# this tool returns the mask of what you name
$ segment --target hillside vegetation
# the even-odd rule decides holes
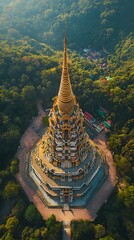
[[[18,159],[14,158],[21,137],[24,131],[30,123],[32,116],[37,116],[36,102],[40,100],[44,108],[52,107],[53,97],[57,95],[61,76],[62,58],[62,52],[55,50],[63,48],[63,36],[65,19],[67,22],[67,30],[69,51],[69,71],[73,89],[83,111],[87,111],[96,116],[96,109],[101,106],[108,111],[107,119],[112,121],[111,131],[107,133],[108,141],[108,146],[113,153],[115,163],[117,171],[117,184],[111,196],[100,210],[96,219],[93,223],[86,221],[75,221],[71,222],[72,240],[134,240],[134,218],[133,214],[134,208],[134,167],[133,163],[134,149],[134,113],[133,109],[134,103],[134,39],[133,35],[134,23],[133,16],[134,0],[76,0],[72,1],[59,0],[55,1],[49,0],[42,0],[38,1],[32,0],[20,0],[14,1],[10,0],[0,1],[0,121],[0,240],[61,240],[62,224],[56,221],[55,216],[52,215],[48,220],[44,221],[34,206],[30,203],[17,182],[15,176],[18,171]],[[94,49],[100,53],[103,47],[107,48],[105,59],[103,59],[100,55],[99,59],[89,58],[83,54],[82,48],[87,48]],[[105,60],[106,68],[101,68]]]
[[[1,41],[0,56],[1,56],[0,67],[2,69],[0,77],[1,81],[0,94],[0,111],[1,129],[0,142],[1,146],[0,151],[0,163],[1,167],[0,176],[0,183],[1,187],[0,200],[5,206],[5,210],[1,217],[0,235],[3,239],[7,239],[4,237],[10,235],[11,239],[20,239],[16,229],[21,228],[22,236],[30,231],[33,237],[37,228],[39,236],[31,239],[46,239],[41,237],[41,231],[37,225],[29,225],[22,211],[27,211],[27,202],[14,178],[15,175],[18,170],[18,162],[14,157],[22,133],[29,123],[32,116],[37,114],[36,109],[36,101],[41,100],[46,108],[52,106],[52,99],[57,93],[59,85],[61,72],[61,58],[62,56],[60,52],[56,52],[46,45],[38,43],[28,38],[25,38],[20,41]],[[69,67],[71,79],[74,91],[83,110],[87,110],[94,114],[97,107],[102,106],[108,110],[108,119],[112,120],[113,126],[109,135],[109,146],[114,153],[114,158],[117,169],[118,177],[118,184],[113,196],[105,206],[100,214],[96,224],[101,224],[105,229],[105,235],[109,235],[114,239],[133,239],[133,217],[131,213],[134,201],[133,196],[134,189],[133,185],[134,179],[133,154],[134,156],[133,147],[134,144],[133,139],[134,134],[133,130],[134,116],[133,117],[134,94],[133,90],[134,76],[133,51],[134,41],[134,37],[128,37],[116,47],[114,54],[108,56],[109,73],[112,79],[108,81],[104,81],[98,66],[95,67],[95,73],[98,72],[97,80],[92,81],[89,76],[94,64],[86,59],[82,59],[75,53],[70,54],[69,59]],[[7,226],[9,218],[17,222],[12,232]],[[46,224],[40,221],[40,229]],[[118,223],[113,229],[113,222]],[[43,236],[49,236],[47,231]],[[72,239],[82,239],[74,236]],[[90,223],[87,223],[86,229],[91,230],[87,227]],[[91,228],[94,233],[93,237],[96,231]],[[86,65],[86,70],[82,68]],[[57,224],[58,232],[60,229]],[[77,229],[77,223],[74,228]],[[3,206],[1,205],[2,213]]]
[[[20,38],[26,36],[48,44],[61,49],[64,29],[66,21],[67,25],[67,32],[71,48],[83,48],[89,46],[97,48],[105,47],[111,49],[125,36],[132,32],[134,28],[134,16],[133,12],[134,8],[134,0],[77,0],[71,1],[73,0],[42,0],[38,1],[34,0],[7,0],[5,1],[0,1],[0,28],[2,34],[8,34],[8,36],[15,36],[15,38]]]

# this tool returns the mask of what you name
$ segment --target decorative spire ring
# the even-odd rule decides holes
[[[67,48],[66,39],[66,35],[64,38],[64,49],[63,60],[62,73],[60,86],[58,94],[58,106],[61,113],[70,113],[72,111],[74,104],[74,95],[72,89],[72,88],[68,71],[67,54]]]

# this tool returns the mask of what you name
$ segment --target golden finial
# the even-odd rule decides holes
[[[67,48],[66,37],[66,33],[65,31],[64,42],[64,49],[63,60],[62,73],[60,86],[58,94],[58,106],[61,113],[70,113],[72,111],[74,104],[74,95],[72,91],[72,88],[68,71],[67,56]]]

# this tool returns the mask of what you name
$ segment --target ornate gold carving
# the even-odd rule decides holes
[[[74,95],[72,89],[72,88],[68,71],[67,56],[66,37],[65,39],[64,37],[64,51],[63,60],[62,73],[60,86],[58,96],[58,101],[57,101],[59,109],[61,113],[70,113],[72,111],[74,104]]]

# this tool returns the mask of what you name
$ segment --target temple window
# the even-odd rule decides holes
[[[68,138],[68,130],[65,130],[64,133],[64,139],[67,140]]]

